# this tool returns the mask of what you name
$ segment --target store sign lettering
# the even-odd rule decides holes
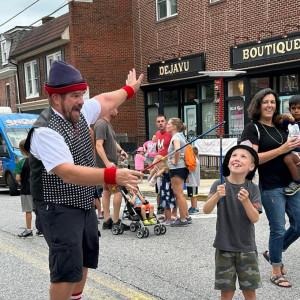
[[[289,58],[295,57],[299,57],[300,53],[300,35],[288,38],[282,38],[275,40],[271,42],[263,42],[245,46],[240,46],[236,48],[231,48],[231,67],[237,67],[255,65],[263,64],[274,61],[274,62],[283,61]]]
[[[204,53],[200,53],[193,55],[187,56],[180,59],[174,59],[162,62],[158,62],[148,65],[147,73],[149,82],[155,82],[167,80],[177,79],[195,76],[199,76],[199,71],[205,71],[205,58]]]
[[[265,55],[269,55],[278,53],[283,54],[287,52],[290,52],[294,50],[299,50],[300,48],[300,39],[296,39],[296,40],[270,44],[263,46],[253,47],[249,49],[243,49],[243,60],[247,60],[259,56],[261,57]]]
[[[164,66],[160,66],[159,69],[159,75],[162,75],[173,74],[181,72],[185,72],[189,71],[189,61],[185,62],[181,62]]]
[[[33,125],[33,123],[37,120],[35,119],[17,119],[13,120],[6,120],[5,123],[7,127],[11,127],[21,125]]]

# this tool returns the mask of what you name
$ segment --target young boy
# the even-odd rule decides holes
[[[136,193],[135,193],[132,191],[130,191],[127,196],[128,200],[134,205],[134,209],[135,208],[139,207],[141,210],[141,216],[143,220],[143,224],[146,226],[150,225],[154,225],[158,223],[153,219],[154,207],[154,205],[147,202],[146,201],[139,191]],[[146,211],[149,211],[149,217],[147,220],[146,215]]]
[[[295,194],[296,192],[300,191],[300,180],[298,172],[298,168],[300,164],[300,95],[293,95],[289,100],[289,110],[292,116],[292,117],[288,115],[284,114],[277,117],[276,123],[282,124],[284,128],[288,129],[289,133],[289,138],[293,137],[298,136],[299,140],[299,147],[295,148],[292,152],[284,157],[284,160],[292,176],[293,181],[291,182],[285,190],[286,195],[291,196]]]
[[[22,212],[26,212],[26,227],[25,231],[19,234],[18,237],[25,238],[32,238],[33,235],[31,226],[32,220],[32,213],[34,206],[32,197],[30,191],[30,171],[28,159],[28,152],[24,149],[25,139],[19,143],[19,148],[22,155],[24,156],[16,165],[15,171],[16,175],[16,179],[20,185],[20,190],[21,202]],[[44,236],[38,229],[36,233],[39,236]]]
[[[203,210],[205,214],[211,213],[217,204],[217,223],[215,240],[213,245],[216,249],[215,258],[215,289],[221,290],[221,299],[224,300],[232,299],[235,292],[236,278],[238,277],[240,288],[246,300],[255,300],[256,296],[255,289],[261,286],[257,257],[257,250],[255,240],[255,233],[253,224],[259,220],[259,213],[261,213],[261,200],[258,186],[251,181],[255,173],[259,160],[256,151],[251,147],[244,144],[240,144],[231,148],[227,153],[224,159],[223,169],[224,181],[223,185],[219,179],[212,186],[207,201],[204,205]]]
[[[196,168],[195,170],[190,172],[189,175],[186,185],[187,185],[187,190],[188,198],[189,196],[191,202],[191,206],[189,209],[189,214],[197,214],[199,213],[199,209],[197,207],[197,200],[196,196],[198,193],[198,187],[200,184],[200,163],[198,159],[198,148],[194,146],[193,149],[194,154],[196,159]]]

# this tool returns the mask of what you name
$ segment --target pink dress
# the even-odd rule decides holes
[[[140,154],[136,154],[135,159],[135,169],[138,170],[143,170],[144,168],[144,162],[146,159],[146,157]]]

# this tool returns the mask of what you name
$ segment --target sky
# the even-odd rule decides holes
[[[37,21],[43,17],[49,15],[57,9],[62,6],[68,2],[68,0],[1,0],[0,19],[0,33],[2,33],[13,28],[17,26],[28,26]],[[56,17],[68,12],[68,6],[66,6],[51,16]],[[32,4],[33,5],[7,23],[3,25],[1,25],[14,16],[19,13],[26,8]],[[41,21],[32,26],[38,26],[42,24]]]

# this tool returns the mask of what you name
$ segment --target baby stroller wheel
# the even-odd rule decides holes
[[[163,234],[167,233],[166,232],[166,226],[165,225],[161,225],[160,229],[160,233]]]
[[[123,234],[124,230],[124,226],[121,224],[119,227],[119,234]]]
[[[144,230],[143,237],[147,238],[149,235],[149,229],[145,227]]]
[[[118,225],[113,225],[111,229],[111,230],[114,235],[118,235],[119,231]]]
[[[130,225],[130,230],[131,232],[135,232],[137,230],[137,226],[133,221]]]
[[[136,233],[136,236],[141,239],[142,237],[143,239],[144,234],[143,230],[140,228],[139,228]]]
[[[155,225],[154,228],[154,232],[156,235],[160,235],[161,232],[160,227],[159,225]]]

